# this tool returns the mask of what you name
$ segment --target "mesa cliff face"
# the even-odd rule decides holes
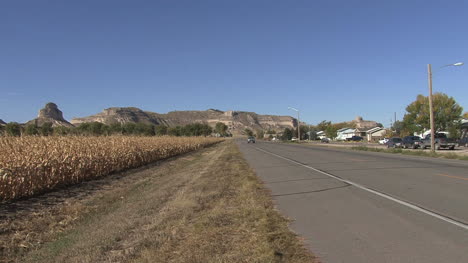
[[[75,125],[88,122],[98,122],[106,124],[121,123],[119,124],[130,123],[144,123],[157,125],[160,124],[157,119],[151,116],[147,113],[138,108],[130,107],[115,107],[106,109],[102,112],[91,116],[79,118],[75,118],[71,120],[71,123]]]
[[[136,123],[141,122],[150,124],[172,126],[184,125],[194,123],[206,123],[213,126],[219,121],[227,125],[232,133],[242,133],[245,128],[253,130],[266,130],[270,129],[279,131],[285,128],[291,128],[297,125],[296,119],[288,116],[260,115],[252,112],[232,111],[223,111],[211,109],[206,111],[174,111],[164,114],[152,112],[144,111],[140,109],[131,107],[126,107],[122,108],[109,108],[98,114],[86,117],[72,119],[71,123],[75,125],[86,122],[99,122],[107,124],[118,123]]]
[[[54,127],[59,126],[64,126],[68,127],[73,126],[73,125],[64,119],[62,111],[59,110],[57,105],[51,102],[46,104],[44,108],[40,110],[37,118],[27,122],[27,124],[34,124],[38,126],[41,126],[46,123],[52,123],[53,128]]]

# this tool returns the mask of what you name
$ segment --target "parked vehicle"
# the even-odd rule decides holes
[[[255,137],[251,136],[249,138],[248,136],[247,142],[250,143],[255,143],[256,141],[255,142]]]
[[[452,150],[456,147],[456,140],[451,138],[448,138],[446,134],[442,133],[436,133],[435,136],[435,148],[438,150],[445,148]],[[428,134],[422,141],[422,148],[424,149],[428,148],[431,148],[431,134]]]
[[[402,144],[403,148],[409,148],[416,149],[421,147],[422,143],[422,141],[420,137],[418,136],[407,136],[403,138]]]
[[[298,141],[298,138],[294,137],[290,140],[293,141]]]
[[[460,139],[458,143],[459,147],[460,146],[468,147],[468,137],[463,137],[465,138]]]
[[[401,138],[397,137],[392,137],[394,138],[390,138],[386,144],[387,146],[387,148],[401,148],[403,144],[402,145],[403,140]]]
[[[379,140],[379,144],[385,145],[388,141],[389,139],[388,138],[384,138],[384,139]]]
[[[350,138],[345,139],[348,141],[362,141],[363,139],[363,137],[359,136],[353,136]]]
[[[328,138],[322,138],[321,141],[323,143],[329,143],[330,141],[330,139]]]

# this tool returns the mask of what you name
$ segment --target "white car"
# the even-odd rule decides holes
[[[389,140],[388,138],[383,138],[385,139],[379,140],[379,144],[385,145]]]
[[[293,141],[298,141],[298,138],[294,137],[290,140]]]

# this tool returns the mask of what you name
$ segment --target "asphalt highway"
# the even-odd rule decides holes
[[[244,140],[237,140],[239,148],[253,169],[271,191],[278,209],[286,216],[293,220],[291,226],[296,233],[304,238],[309,249],[326,263],[345,262],[357,263],[372,262],[439,262],[468,263],[468,162],[462,161],[370,152],[364,152],[342,149],[256,141],[256,144],[249,144]]]

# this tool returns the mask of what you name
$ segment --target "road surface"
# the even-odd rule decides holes
[[[257,144],[247,144],[246,140],[237,140],[238,145],[248,162],[271,191],[279,210],[293,221],[291,226],[294,231],[306,239],[307,246],[326,263],[345,262],[363,263],[368,262],[425,262],[468,262],[468,162],[463,161],[407,156],[392,154],[354,151],[350,150],[257,141]]]

